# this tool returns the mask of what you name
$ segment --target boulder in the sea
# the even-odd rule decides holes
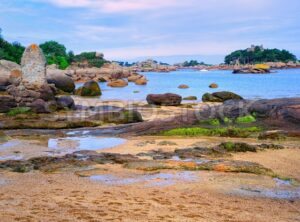
[[[135,81],[136,86],[137,85],[146,85],[148,81],[147,80],[146,78],[141,78]]]
[[[218,88],[219,87],[218,84],[214,83],[213,83],[209,85],[209,88]]]
[[[149,94],[146,99],[148,103],[148,104],[155,105],[176,106],[180,105],[182,101],[182,97],[179,95],[171,93],[167,93],[165,94]]]
[[[188,89],[189,87],[189,86],[185,84],[182,84],[177,87],[180,89]]]
[[[57,103],[59,109],[74,109],[75,107],[75,103],[72,97],[68,96],[63,96],[59,97],[56,99]]]
[[[116,79],[118,80],[114,80],[108,83],[107,86],[114,87],[126,87],[128,84],[128,82],[122,79]]]
[[[135,82],[139,79],[144,77],[143,76],[136,73],[137,74],[132,74],[127,78],[128,80],[128,82]]]
[[[242,100],[244,99],[240,96],[232,92],[224,91],[220,92],[216,92],[211,94],[209,93],[204,94],[202,98],[202,101],[205,102],[224,102],[228,100]]]
[[[182,84],[177,87],[180,89],[186,89],[190,88],[188,85]]]
[[[75,94],[81,96],[88,96],[86,97],[93,96],[101,96],[102,94],[101,90],[98,83],[95,81],[92,80],[87,82],[84,85],[76,90]]]
[[[195,100],[199,99],[195,96],[190,96],[183,98],[183,100]]]
[[[75,84],[72,78],[66,75],[62,72],[58,71],[57,73],[53,72],[49,73],[47,73],[47,82],[50,84],[54,84],[56,88],[57,88],[63,91],[63,92],[72,93],[74,92],[75,88]]]

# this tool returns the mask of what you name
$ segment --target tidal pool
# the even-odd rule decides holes
[[[300,199],[300,187],[292,185],[291,181],[282,180],[277,178],[274,179],[274,180],[276,184],[276,188],[269,188],[271,189],[266,188],[254,187],[256,188],[248,187],[242,187],[238,189],[233,190],[232,194],[235,194],[245,196],[262,197],[276,199],[286,199],[291,200],[296,199]]]
[[[110,174],[96,175],[90,176],[90,180],[103,183],[107,185],[116,185],[114,186],[123,185],[127,185],[139,183],[143,184],[148,187],[157,186],[169,186],[177,183],[184,182],[195,182],[198,180],[198,176],[196,173],[192,172],[184,171],[185,172],[169,173],[161,173],[145,175],[132,175],[125,177],[121,177],[114,175]]]
[[[73,150],[79,151],[77,150],[97,150],[111,148],[120,145],[124,144],[126,141],[126,139],[118,138],[103,138],[88,136],[82,137],[71,137],[61,138],[49,139],[48,142],[48,148],[58,150],[62,149]]]

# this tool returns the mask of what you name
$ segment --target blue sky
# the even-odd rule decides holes
[[[288,49],[300,59],[300,0],[295,0],[0,0],[0,25],[4,37],[10,41],[18,41],[25,45],[32,43],[41,43],[48,40],[55,40],[65,45],[68,49],[78,53],[84,51],[96,51],[103,52],[106,58],[115,60],[132,61],[148,58],[153,58],[168,62],[178,62],[187,59],[196,59],[211,63],[221,63],[225,55],[236,49],[246,48],[252,44],[262,44],[268,48]]]

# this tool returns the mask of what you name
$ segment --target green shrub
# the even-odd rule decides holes
[[[251,115],[246,115],[248,116],[239,117],[234,121],[237,123],[243,124],[246,123],[251,123],[256,122],[256,118]]]
[[[27,107],[18,107],[10,109],[10,111],[6,114],[9,116],[15,116],[21,114],[30,114],[31,112],[31,108]]]

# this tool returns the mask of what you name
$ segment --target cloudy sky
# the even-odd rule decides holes
[[[285,48],[296,54],[300,59],[300,0],[295,0],[0,0],[0,26],[3,36],[10,41],[18,41],[25,45],[32,43],[41,43],[47,40],[55,40],[65,45],[68,49],[78,53],[84,51],[102,51],[108,59],[131,61],[144,58],[153,58],[168,62],[177,62],[182,60],[195,58],[210,63],[217,63],[222,62],[225,55],[236,49],[246,48],[252,44],[261,44],[269,48]]]

